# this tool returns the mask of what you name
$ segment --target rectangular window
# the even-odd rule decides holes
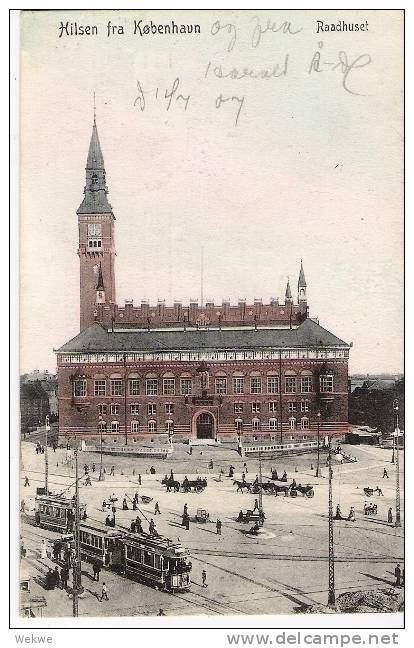
[[[139,423],[136,421],[132,421],[131,424],[131,433],[139,433]]]
[[[239,414],[243,413],[243,403],[234,403],[234,412],[235,414]]]
[[[260,403],[258,402],[253,402],[252,405],[252,413],[260,413]]]
[[[122,396],[123,392],[122,383],[122,379],[111,379],[111,396]]]
[[[277,419],[269,419],[269,430],[274,431],[276,431],[278,428],[278,423]]]
[[[87,383],[86,379],[75,379],[73,385],[73,393],[75,398],[80,397],[85,397],[87,394]]]
[[[130,396],[134,396],[139,395],[140,391],[139,390],[139,379],[135,378],[131,378],[130,380],[129,378],[129,394]]]
[[[99,380],[95,380],[94,387],[94,395],[97,396],[106,396],[106,380],[102,379]]]
[[[117,404],[112,404],[110,407],[110,411],[111,415],[118,415],[119,413],[119,405]]]
[[[153,396],[158,394],[158,381],[156,378],[146,379],[146,395]]]
[[[312,392],[312,378],[311,376],[301,377],[301,392],[304,393],[308,393]]]
[[[175,395],[175,379],[173,378],[164,378],[163,381],[163,394],[166,395]]]
[[[107,408],[106,404],[99,404],[98,407],[98,414],[102,416],[107,414]]]
[[[181,394],[184,395],[188,395],[192,394],[192,379],[188,378],[182,378],[180,382],[181,386]]]
[[[333,375],[323,375],[321,376],[320,377],[320,391],[323,393],[332,393],[333,391]]]
[[[262,381],[261,377],[252,377],[251,380],[251,393],[253,394],[257,394],[262,392]]]
[[[285,392],[288,393],[295,393],[296,391],[296,377],[289,376],[285,376]]]
[[[130,407],[130,411],[131,415],[138,415],[139,413],[139,404],[131,404]]]
[[[149,404],[148,405],[148,416],[155,416],[156,414],[156,404],[152,403],[151,403]]]
[[[227,379],[225,378],[216,378],[215,381],[215,390],[216,394],[226,394],[227,392]]]
[[[291,413],[296,412],[296,403],[294,402],[288,402],[288,412]]]
[[[278,411],[278,404],[276,401],[272,401],[268,403],[268,408],[270,413],[273,413]]]
[[[279,378],[276,376],[269,376],[267,379],[267,389],[268,393],[273,394],[279,393]]]
[[[165,404],[165,408],[167,416],[168,415],[173,415],[174,413],[174,404],[170,403],[166,403],[168,404]]]
[[[309,401],[307,400],[303,400],[305,401],[301,401],[301,412],[309,412]]]
[[[235,394],[243,394],[244,392],[244,377],[234,377],[233,380],[233,390]]]

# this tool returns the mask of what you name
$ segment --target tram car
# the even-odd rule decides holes
[[[156,537],[145,534],[134,534],[128,533],[121,539],[124,546],[124,563],[123,568],[125,575],[148,584],[156,588],[171,592],[181,592],[190,590],[190,574],[192,567],[189,551],[181,545],[160,536]]]
[[[122,531],[111,528],[98,521],[86,521],[79,524],[79,537],[81,557],[82,560],[98,564],[103,567],[121,568],[124,548],[122,541],[123,533]]]
[[[67,499],[60,495],[40,495],[35,498],[35,525],[47,529],[63,534],[73,531],[75,515],[75,504],[73,499]],[[85,506],[80,504],[80,517],[84,513]]]

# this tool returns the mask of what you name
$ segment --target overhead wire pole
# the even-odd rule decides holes
[[[45,495],[49,495],[48,486],[48,432],[50,428],[49,423],[49,415],[47,415],[45,419]]]
[[[260,518],[261,518],[258,525],[263,526],[264,521],[263,506],[262,479],[262,474],[261,455],[261,451],[259,451],[259,506]]]
[[[399,437],[400,433],[399,426],[399,410],[398,399],[394,400],[395,422],[395,455],[396,477],[396,507],[395,526],[396,528],[401,527],[400,511],[401,507],[400,498],[400,486],[399,463]]]
[[[328,605],[331,609],[336,609],[335,583],[334,562],[334,547],[333,524],[332,484],[332,449],[331,436],[329,433],[328,438],[328,484],[329,482],[328,491],[328,506],[329,548],[328,552],[329,572],[329,582]]]
[[[74,532],[74,550],[75,552],[73,566],[73,617],[79,617],[78,601],[79,595],[82,591],[81,582],[81,564],[79,528],[80,521],[79,500],[79,487],[78,464],[78,451],[74,450],[75,460],[75,509]]]

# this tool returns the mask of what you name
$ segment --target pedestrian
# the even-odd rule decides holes
[[[53,590],[55,586],[55,576],[53,570],[49,568],[45,578],[46,583],[45,583],[47,591],[48,590]]]
[[[350,510],[348,517],[348,521],[350,521],[355,522],[356,518],[355,517],[355,511],[353,505],[352,507],[351,505]]]
[[[56,565],[53,574],[54,572],[54,580],[55,586],[56,588],[60,588],[60,576],[59,567],[57,566]]]
[[[383,496],[383,492],[382,491],[379,487],[378,485],[375,490],[378,494],[378,496]]]
[[[395,585],[397,587],[401,587],[401,571],[400,564],[397,564],[397,565],[394,571],[394,575],[396,580]]]
[[[101,567],[100,563],[96,562],[94,562],[93,565],[93,580],[99,582],[99,579]]]
[[[20,505],[20,512],[24,513],[25,511],[25,501],[26,500],[22,499]]]
[[[243,484],[245,482],[245,478],[246,476],[245,472],[242,472],[242,480]]]
[[[155,505],[154,515],[158,514],[162,514],[161,513],[158,501],[157,502],[156,500]]]
[[[95,472],[96,468],[94,461],[92,464],[92,472]]]
[[[62,590],[65,590],[67,588],[68,578],[68,574],[66,566],[63,566],[60,571],[60,586]]]
[[[42,538],[40,551],[41,557],[41,559],[46,559],[47,557],[47,551],[46,542],[44,538]]]
[[[183,511],[183,515],[186,516],[188,515],[188,506],[186,502],[184,505]]]
[[[153,519],[151,519],[149,525],[149,534],[151,535],[155,535],[155,531],[156,527],[155,523]]]
[[[393,512],[391,506],[388,510],[388,514],[387,516],[389,525],[393,523]]]
[[[136,499],[133,499],[132,506],[133,510],[136,511],[137,509],[137,503]]]
[[[138,483],[140,487],[142,482],[141,474],[138,474]]]
[[[102,587],[101,595],[100,599],[101,603],[104,599],[108,601],[109,599],[108,594],[108,590],[105,582],[103,582]]]
[[[115,474],[115,467],[113,466],[111,466],[110,472],[110,476],[114,476]]]
[[[20,550],[20,557],[23,558],[26,556],[27,551],[24,545],[24,543],[25,542],[21,541]]]
[[[217,535],[221,535],[222,523],[220,519],[217,519],[216,525]]]
[[[190,455],[192,455],[193,451],[192,445],[191,447],[190,445],[189,454]]]
[[[383,473],[383,479],[386,478],[388,479],[389,478],[388,473],[385,467],[384,466]]]
[[[160,608],[158,613],[157,616],[166,616],[165,613],[162,608]]]
[[[91,486],[91,480],[89,474],[87,474],[84,484],[86,486]]]
[[[255,499],[255,502],[253,512],[257,509],[258,510],[259,510],[258,499]]]
[[[209,469],[213,469],[213,461],[211,458],[209,461]]]
[[[203,588],[207,588],[208,587],[207,582],[207,575],[205,570],[203,568],[202,575],[202,586]]]
[[[26,475],[24,483],[24,487],[29,487],[30,485],[29,479]]]

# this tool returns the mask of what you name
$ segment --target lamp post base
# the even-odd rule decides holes
[[[103,473],[100,473],[98,479],[98,481],[104,481],[105,479],[105,477]]]

